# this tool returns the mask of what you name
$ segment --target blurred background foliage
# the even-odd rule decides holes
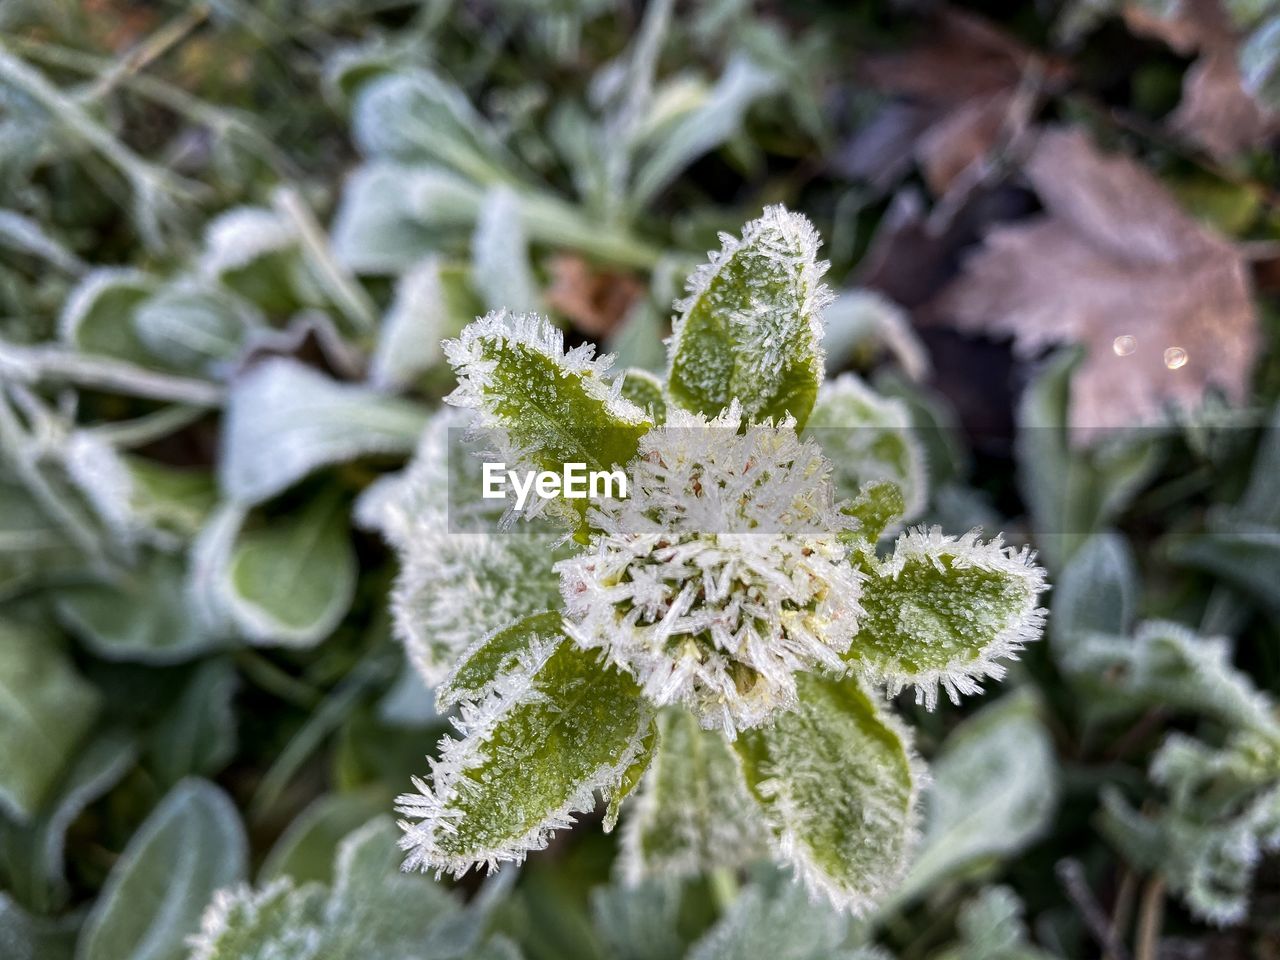
[[[214,890],[253,879],[244,915],[282,917],[335,958],[357,949],[307,911],[346,911],[364,956],[713,957],[1280,957],[1280,731],[1280,407],[1276,342],[1280,255],[1280,7],[1269,0],[1071,0],[1067,4],[552,0],[214,0],[199,4],[10,0],[0,5],[0,955],[105,960],[186,956]],[[1038,547],[1054,582],[1049,634],[988,697],[928,713],[904,700],[933,773],[917,865],[879,913],[857,922],[834,916],[761,867],[625,883],[611,874],[616,839],[591,829],[562,835],[521,869],[447,893],[429,882],[392,884],[385,815],[446,726],[394,642],[386,604],[395,564],[377,536],[352,519],[358,496],[405,461],[449,384],[438,342],[490,307],[538,310],[634,367],[661,368],[677,281],[728,231],[776,201],[807,214],[822,232],[837,300],[828,313],[828,369],[855,369],[909,405],[929,461],[927,519],[959,531],[974,525]],[[329,891],[290,900],[269,885],[282,876]]]

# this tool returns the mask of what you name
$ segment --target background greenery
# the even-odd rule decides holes
[[[395,0],[218,0],[205,4],[8,0],[0,21],[0,956],[107,959],[183,957],[216,888],[283,877],[324,885],[318,900],[278,906],[321,956],[675,957],[1080,957],[1279,956],[1280,747],[1273,696],[1280,692],[1280,367],[1274,347],[1280,249],[1280,11],[1272,4],[977,4],[958,14],[934,4],[713,2],[650,6],[594,0],[399,3]],[[539,309],[635,366],[660,367],[675,285],[717,240],[774,201],[808,214],[823,234],[838,299],[829,312],[828,367],[856,369],[911,405],[929,461],[927,518],[958,532],[976,524],[1037,546],[1054,582],[1049,634],[990,695],[929,713],[903,699],[933,773],[922,852],[905,885],[876,915],[855,924],[806,902],[768,870],[730,870],[627,887],[611,877],[615,837],[579,828],[498,881],[463,880],[457,897],[387,879],[387,813],[445,727],[393,641],[387,601],[395,563],[352,506],[373,481],[402,465],[450,382],[437,343],[488,307]],[[1118,400],[1083,371],[1113,345],[1112,310],[1176,344],[1195,334],[1192,307],[1211,317],[1209,340],[1235,349],[1236,366],[1193,379],[1195,409],[1112,438],[1065,430]],[[1119,292],[1101,267],[1056,274],[1068,248],[1032,242],[999,262],[1062,322],[1000,320],[1007,290],[981,287],[982,238],[1042,214],[1076,224],[1097,195],[1122,205],[1129,227],[1176,246],[1172,273],[1130,265]],[[1067,128],[1137,167],[1085,176],[1086,158],[1047,173],[1028,144],[1043,130]],[[1189,264],[1219,264],[1243,284],[1200,304],[1208,280],[1177,287]],[[1135,243],[1086,223],[1110,264]],[[324,925],[327,908],[365,934],[355,945]],[[1148,377],[1140,397],[1159,408],[1165,383]],[[1182,87],[1213,64],[1215,80]]]

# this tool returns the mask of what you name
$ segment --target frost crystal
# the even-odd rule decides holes
[[[821,668],[843,671],[842,657],[857,629],[860,575],[849,563],[838,535],[852,524],[835,506],[830,465],[815,443],[798,439],[791,420],[745,426],[737,403],[714,419],[674,410],[667,424],[645,435],[631,467],[631,499],[604,503],[589,514],[600,531],[584,554],[557,564],[568,612],[566,630],[583,648],[604,650],[608,660],[635,676],[647,697],[657,705],[681,703],[694,712],[703,726],[735,736],[739,729],[756,727],[796,702],[795,672]]]

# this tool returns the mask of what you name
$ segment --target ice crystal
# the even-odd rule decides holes
[[[594,507],[588,517],[599,531],[584,554],[558,563],[570,634],[583,648],[604,650],[609,661],[632,673],[655,705],[681,703],[694,712],[705,727],[722,729],[732,738],[739,729],[756,727],[795,703],[795,672],[820,668],[842,670],[841,657],[857,629],[859,577],[837,535],[852,523],[835,506],[830,465],[815,443],[798,438],[791,420],[745,426],[737,403],[713,420],[679,410],[643,438],[631,471],[631,497]]]

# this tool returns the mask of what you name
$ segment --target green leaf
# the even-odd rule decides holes
[[[900,488],[903,501],[902,519],[909,522],[923,509],[927,496],[923,451],[913,435],[909,410],[902,401],[879,396],[853,374],[847,373],[822,385],[806,428],[806,433],[817,439],[834,466],[833,477],[838,498],[854,500],[868,481],[891,481]]]
[[[60,579],[62,575],[81,570],[86,566],[85,560],[65,532],[48,517],[24,486],[0,473],[0,598],[7,598],[40,583]]]
[[[186,941],[198,928],[201,912],[215,891],[244,879],[247,866],[247,841],[234,804],[221,790],[207,781],[192,779],[181,782],[169,792],[135,834],[114,867],[87,920],[78,945],[77,960],[179,960],[187,955]]]
[[[636,173],[632,184],[630,202],[633,210],[642,210],[694,160],[724,143],[740,130],[748,108],[757,100],[777,89],[780,84],[777,76],[745,58],[736,56],[729,60],[723,75],[702,101],[673,124],[664,125],[640,142]]]
[[[265,327],[265,320],[251,304],[236,297],[228,291],[189,285],[174,285],[157,293],[139,305],[133,314],[133,322],[138,338],[154,356],[167,365],[182,370],[217,374],[244,351],[252,331]]]
[[[645,411],[655,424],[663,424],[666,418],[666,400],[662,381],[656,376],[646,370],[631,368],[624,371],[621,395],[640,409]]]
[[[1034,564],[1030,550],[1005,547],[999,537],[987,544],[979,541],[975,530],[959,538],[944,536],[938,527],[905,531],[895,543],[892,555],[880,561],[869,560],[871,574],[863,584],[859,630],[846,656],[856,669],[872,680],[887,682],[891,696],[908,686],[916,687],[917,701],[934,708],[940,683],[955,703],[961,694],[981,693],[980,679],[1004,676],[1003,658],[1014,658],[1024,645],[1040,637],[1045,615],[1037,600],[1046,587],[1044,571]]]
[[[145,365],[154,365],[154,359],[136,333],[130,319],[141,303],[154,292],[156,281],[151,276],[136,270],[104,268],[88,272],[66,300],[59,321],[59,333],[62,341],[86,353],[102,355]]]
[[[1173,536],[1167,542],[1170,557],[1176,564],[1204,571],[1241,591],[1263,609],[1272,614],[1280,613],[1280,597],[1274,587],[1280,578],[1280,527],[1260,527],[1247,520],[1242,522],[1226,516],[1211,516],[1211,530],[1187,537]]]
[[[447,80],[423,69],[377,77],[360,88],[352,114],[354,139],[367,157],[390,159],[409,164],[442,165],[476,183],[487,184],[512,180],[517,164],[485,119],[473,108],[465,93]]]
[[[957,922],[961,943],[938,955],[938,960],[1053,960],[1055,955],[1038,949],[1029,942],[1027,929],[1023,919],[1024,905],[1008,887],[988,887],[962,907]]]
[[[160,665],[183,662],[202,655],[219,646],[221,641],[206,631],[188,609],[184,588],[186,570],[181,558],[152,552],[137,569],[124,574],[114,582],[87,583],[62,587],[54,593],[56,614],[65,627],[99,656],[107,660],[129,661]]]
[[[802,429],[814,404],[824,373],[822,311],[831,298],[820,278],[827,265],[817,260],[819,237],[808,220],[779,206],[767,208],[761,218],[746,224],[740,240],[724,234],[722,248],[689,279],[689,296],[679,303],[670,350],[669,397],[681,407],[715,417],[736,398],[749,421],[792,415]]]
[[[862,550],[858,555],[870,560],[870,552],[889,528],[896,524],[905,512],[905,503],[900,485],[890,480],[867,481],[843,510],[858,520],[858,530],[848,537],[861,542]]]
[[[693,946],[688,955],[689,960],[856,960],[858,954],[840,950],[849,935],[849,918],[821,900],[813,901],[802,886],[776,875],[746,887],[722,919]]]
[[[907,732],[897,721],[880,708],[867,691],[853,679],[834,680],[803,673],[798,678],[800,702],[796,710],[781,714],[770,728],[742,732],[734,744],[743,765],[747,785],[763,809],[781,858],[793,867],[810,891],[855,914],[864,914],[896,886],[904,871],[915,839],[916,800],[921,778]]]
[[[74,760],[37,817],[26,824],[0,817],[0,878],[17,899],[32,910],[42,914],[52,913],[65,906],[70,896],[70,888],[64,872],[63,858],[67,829],[86,807],[112,788],[136,760],[136,746],[130,737],[115,731],[102,734],[90,741]]]
[[[339,463],[374,454],[409,454],[426,422],[426,411],[414,403],[377,394],[365,388],[335,382],[291,359],[275,358],[258,365],[231,386],[223,422],[219,480],[225,496],[246,504],[255,504],[275,496],[320,467]]]
[[[459,386],[447,399],[453,405],[478,411],[480,425],[499,432],[514,457],[539,469],[560,472],[565,463],[583,463],[589,471],[608,470],[625,465],[636,455],[639,440],[652,424],[640,409],[624,399],[606,380],[608,360],[594,358],[594,349],[588,344],[564,351],[562,333],[538,315],[509,315],[499,311],[469,325],[458,339],[445,342],[445,353],[458,376]],[[589,501],[561,501],[581,515]]]
[[[98,714],[101,699],[97,691],[75,671],[58,638],[42,630],[12,621],[0,621],[0,808],[23,822],[30,820],[43,806],[49,793]]]
[[[515,314],[537,311],[542,303],[530,263],[528,241],[522,223],[519,197],[509,186],[496,186],[487,191],[481,207],[471,245],[471,285],[481,296],[489,310],[508,310]]]
[[[885,908],[900,906],[979,863],[1015,856],[1045,832],[1052,820],[1059,793],[1059,776],[1053,743],[1040,719],[1036,701],[1027,694],[1014,694],[989,705],[954,729],[931,765],[932,783],[926,790],[925,838],[907,876]]]
[[[234,755],[237,741],[237,718],[232,705],[238,680],[230,658],[213,658],[198,665],[187,680],[176,701],[158,722],[151,736],[147,753],[148,764],[162,787],[167,788],[187,776],[212,776],[220,772]]]
[[[1085,704],[1092,713],[1101,715],[1132,714],[1151,707],[1190,711],[1214,717],[1231,726],[1262,730],[1277,729],[1273,702],[1257,689],[1251,676],[1233,667],[1231,642],[1225,637],[1201,637],[1180,624],[1164,621],[1151,621],[1140,624],[1133,636],[1093,633],[1079,637],[1061,665],[1089,695]]]
[[[367,958],[513,958],[504,940],[485,938],[487,914],[495,902],[494,892],[485,889],[465,910],[451,891],[427,878],[398,871],[397,830],[387,817],[368,822],[342,840],[332,871],[331,887],[312,882],[299,886],[295,877],[283,877],[256,891],[245,886],[218,894],[205,913],[200,934],[194,941],[190,960],[255,960],[272,956],[294,960],[363,960]]]
[[[78,919],[73,916],[51,920],[30,916],[6,893],[0,891],[0,954],[8,960],[73,960]]]
[[[225,601],[227,611],[248,640],[261,644],[305,647],[315,645],[331,633],[351,605],[359,567],[350,541],[345,510],[339,501],[325,494],[311,501],[305,508],[239,534],[226,569]]]
[[[445,741],[439,761],[433,761],[430,782],[414,778],[419,792],[400,796],[398,810],[408,818],[401,846],[409,852],[404,868],[445,870],[459,876],[474,865],[493,865],[504,860],[522,860],[529,850],[544,848],[552,831],[572,824],[572,814],[592,809],[595,790],[614,791],[642,749],[653,720],[634,680],[565,640],[534,673],[509,675],[484,702],[464,708],[460,740]]]
[[[335,257],[345,266],[360,274],[396,274],[409,270],[425,256],[438,251],[449,238],[464,238],[474,227],[483,197],[483,189],[445,170],[412,167],[379,161],[359,167],[346,183],[332,228],[332,246]]]
[[[765,857],[768,851],[762,843],[763,825],[759,811],[745,784],[733,750],[718,732],[702,730],[696,718],[684,708],[667,708],[658,717],[659,740],[656,755],[625,821],[620,867],[623,878],[632,885],[649,876],[696,876],[720,867],[734,868]]]
[[[1081,546],[1064,568],[1055,585],[1050,630],[1055,655],[1061,661],[1068,656],[1079,638],[1090,633],[1126,634],[1132,628],[1139,588],[1134,558],[1126,540],[1118,534],[1106,533],[1093,536]]]
[[[478,701],[491,693],[504,678],[515,672],[529,673],[533,665],[541,662],[563,641],[562,616],[557,610],[529,615],[479,638],[473,645],[461,654],[449,674],[436,690],[436,703],[441,710],[462,701]]]

